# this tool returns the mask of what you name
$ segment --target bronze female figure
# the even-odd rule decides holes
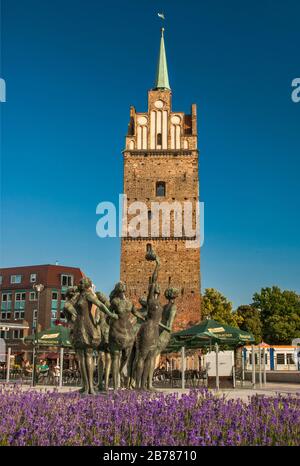
[[[175,300],[178,296],[179,293],[177,289],[171,287],[165,290],[165,296],[168,302],[163,308],[161,321],[159,325],[159,338],[157,343],[157,347],[155,352],[155,356],[152,358],[150,371],[149,372],[148,387],[151,391],[152,387],[153,375],[157,358],[160,354],[167,346],[170,340],[173,325],[177,310]]]
[[[92,289],[92,281],[88,278],[82,278],[78,287],[78,295],[74,295],[65,307],[69,314],[73,314],[74,318],[72,338],[73,344],[77,354],[79,363],[79,367],[83,383],[83,387],[80,391],[85,394],[95,394],[93,379],[94,369],[93,352],[99,347],[101,339],[101,333],[99,324],[101,319],[100,311],[108,315],[111,319],[118,319],[118,316],[110,312],[103,303],[99,301]]]
[[[147,389],[148,387],[149,374],[152,366],[152,361],[155,356],[159,335],[159,322],[160,324],[163,309],[159,301],[160,288],[157,282],[160,263],[159,259],[151,248],[146,255],[146,260],[155,260],[156,264],[149,287],[147,302],[147,308],[148,310],[146,322],[140,328],[137,338],[137,352],[135,366],[135,387],[138,389]]]
[[[124,282],[118,282],[114,288],[110,295],[110,310],[118,315],[118,320],[111,321],[109,332],[109,348],[112,360],[112,367],[113,385],[115,389],[120,388],[120,375],[127,362],[135,337],[134,327],[131,320],[132,314],[136,316],[138,314],[133,305],[125,296],[126,286]]]
[[[107,391],[109,387],[109,380],[111,368],[111,356],[109,350],[109,337],[110,319],[106,314],[101,314],[100,325],[101,336],[101,340],[100,344],[98,348],[99,353],[98,358],[98,388],[101,392],[103,390]],[[96,295],[100,302],[102,302],[109,310],[110,306],[110,302],[108,298],[104,294],[100,292],[96,292]],[[104,385],[103,382],[103,374],[104,376]]]

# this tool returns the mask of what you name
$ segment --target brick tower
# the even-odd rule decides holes
[[[186,248],[187,237],[184,228],[181,235],[176,234],[174,227],[174,212],[171,213],[171,227],[169,236],[161,235],[164,222],[162,214],[160,218],[159,233],[153,234],[150,223],[152,217],[151,202],[183,203],[189,200],[193,205],[193,223],[195,227],[195,206],[199,199],[197,132],[197,122],[196,105],[192,104],[190,115],[172,110],[172,94],[169,83],[164,40],[164,28],[162,30],[156,79],[154,88],[148,91],[148,112],[136,112],[134,107],[130,107],[130,119],[124,152],[124,193],[127,197],[127,206],[137,201],[142,201],[147,205],[149,225],[146,236],[145,231],[138,237],[123,236],[121,247],[121,280],[126,282],[128,297],[136,304],[139,297],[147,294],[149,279],[153,270],[154,264],[145,260],[146,251],[150,244],[160,258],[161,264],[159,275],[159,283],[161,287],[161,302],[165,303],[164,292],[168,286],[178,287],[180,293],[177,299],[177,316],[175,322],[175,329],[183,329],[201,320],[200,279],[200,248]],[[127,215],[128,223],[131,215]]]

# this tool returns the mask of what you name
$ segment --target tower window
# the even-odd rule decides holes
[[[156,196],[163,197],[166,195],[166,183],[162,181],[160,181],[156,183]]]
[[[152,247],[151,249],[151,245],[149,242],[146,247],[146,251],[147,253],[151,251]]]
[[[162,145],[162,135],[163,134],[159,133],[157,135],[157,145],[160,146]]]
[[[152,214],[151,210],[148,210],[148,220],[151,220],[152,216]]]

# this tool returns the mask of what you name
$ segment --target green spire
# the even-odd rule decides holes
[[[154,89],[169,89],[170,91],[170,86],[169,82],[167,64],[166,55],[164,41],[164,28],[162,28],[161,31],[161,36],[160,47],[158,63],[156,76],[155,85]]]

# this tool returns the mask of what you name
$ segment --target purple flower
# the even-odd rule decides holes
[[[182,446],[193,445],[300,445],[300,396],[251,397],[247,403],[240,400],[227,400],[223,397],[217,397],[207,390],[192,390],[186,395],[155,393],[154,394],[120,390],[104,396],[100,394],[96,396],[80,396],[78,392],[62,394],[57,391],[38,392],[30,390],[24,393],[19,387],[10,388],[2,387],[0,391],[0,445],[120,445],[124,446],[135,445],[163,446],[167,445]]]

